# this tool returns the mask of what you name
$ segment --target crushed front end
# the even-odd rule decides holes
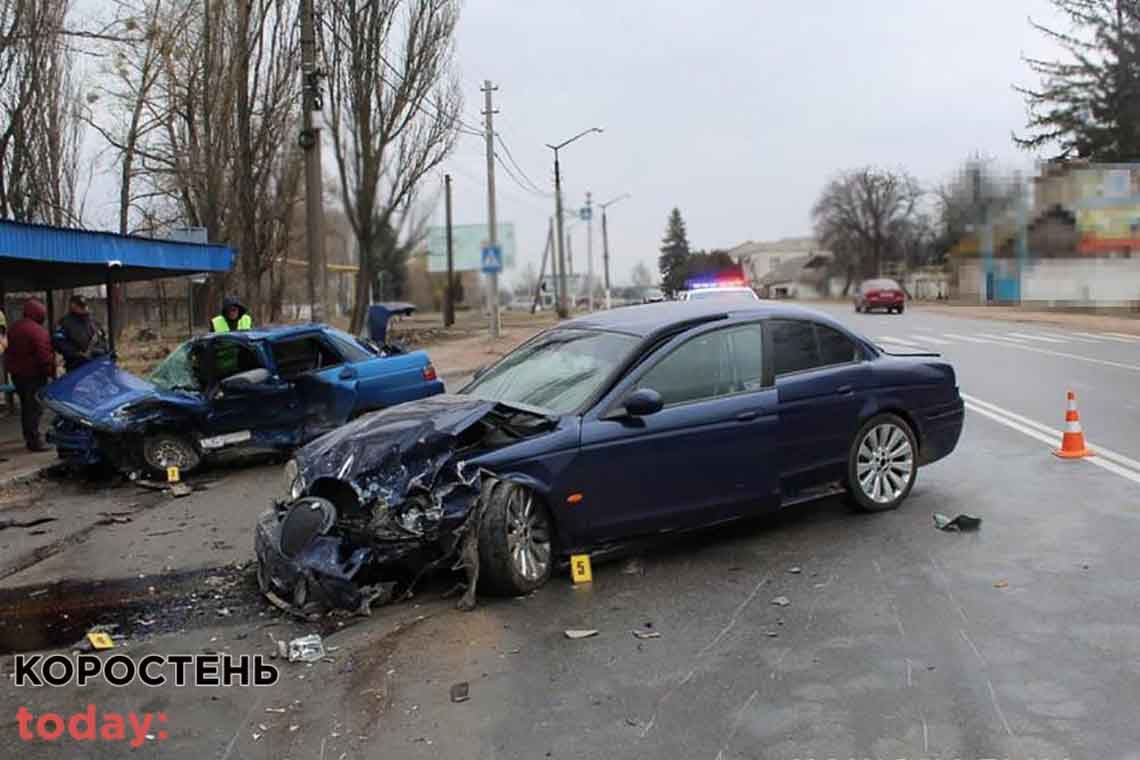
[[[471,462],[476,456],[551,427],[551,420],[530,414],[535,424],[508,431],[499,417],[517,417],[517,409],[506,414],[493,403],[467,397],[439,395],[363,417],[303,447],[284,471],[291,499],[276,503],[258,519],[255,540],[261,589],[277,605],[306,616],[333,609],[365,613],[372,607],[410,589],[421,575],[462,555],[461,544],[478,520],[480,498],[484,488],[495,476]]]

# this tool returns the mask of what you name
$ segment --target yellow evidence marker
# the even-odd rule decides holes
[[[574,584],[587,583],[592,582],[592,573],[590,559],[589,555],[572,555],[571,560],[571,564],[572,580]]]
[[[89,632],[86,636],[92,647],[96,650],[105,650],[114,648],[114,643],[110,636],[106,633],[98,632]]]
[[[180,482],[180,469],[176,466],[167,467],[167,479],[168,483],[175,483]]]

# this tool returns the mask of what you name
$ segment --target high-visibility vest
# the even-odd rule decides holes
[[[229,332],[230,328],[227,320],[224,315],[218,315],[213,318],[211,322],[212,328],[214,332],[219,333]],[[252,317],[248,314],[243,314],[238,321],[237,330],[248,330],[252,329]]]

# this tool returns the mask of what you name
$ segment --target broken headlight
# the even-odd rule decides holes
[[[296,499],[300,497],[304,491],[304,482],[299,472],[299,465],[295,459],[290,459],[284,467],[284,473],[285,489],[291,499]]]

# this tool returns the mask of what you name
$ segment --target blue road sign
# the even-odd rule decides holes
[[[582,207],[579,212],[579,216],[581,221],[590,221],[592,217],[592,208],[588,206],[586,207]]]
[[[502,272],[502,251],[500,247],[496,245],[494,246],[485,246],[482,250],[481,260],[482,262],[482,272],[485,274],[494,274]]]

